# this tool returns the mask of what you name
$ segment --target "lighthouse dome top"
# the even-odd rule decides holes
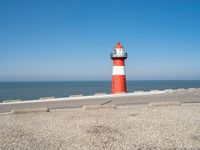
[[[111,54],[111,59],[121,58],[120,59],[122,58],[125,59],[127,58],[127,54],[124,50],[122,45],[118,42],[116,46],[115,47],[115,48]]]
[[[120,43],[119,41],[115,47],[115,49],[123,49],[123,47]]]

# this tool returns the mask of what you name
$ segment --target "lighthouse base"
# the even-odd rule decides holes
[[[122,93],[126,93],[127,92],[126,83],[126,76],[124,75],[113,75],[112,78],[112,94]]]

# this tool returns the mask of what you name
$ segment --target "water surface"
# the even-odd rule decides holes
[[[20,99],[25,100],[34,99],[38,99],[41,97],[47,97],[51,96],[58,97],[66,97],[70,95],[82,94],[85,95],[92,95],[96,93],[111,93],[111,81],[36,81],[32,82],[28,81],[21,82],[9,82],[5,81],[7,82],[0,82],[0,101],[12,99]],[[140,90],[144,91],[160,89],[159,90],[169,89],[188,88],[200,88],[200,80],[188,80],[182,81],[178,80],[180,81],[127,81],[128,92],[132,92]]]

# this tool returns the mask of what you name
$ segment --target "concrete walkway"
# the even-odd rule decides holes
[[[189,89],[170,90],[162,91],[156,91],[141,93],[140,92],[124,94],[112,95],[100,95],[90,96],[78,97],[60,98],[54,99],[40,100],[36,100],[25,102],[24,101],[20,102],[16,102],[0,103],[0,113],[9,112],[16,109],[38,108],[60,109],[63,108],[79,108],[85,105],[135,105],[146,104],[154,102],[171,102],[192,103],[200,103],[200,89],[194,89]]]

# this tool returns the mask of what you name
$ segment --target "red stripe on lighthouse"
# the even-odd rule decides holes
[[[126,83],[126,76],[124,75],[113,75],[112,78],[112,94],[123,93],[127,92]]]
[[[118,59],[114,59],[113,62],[113,66],[125,66],[124,59],[122,58],[116,58]]]

